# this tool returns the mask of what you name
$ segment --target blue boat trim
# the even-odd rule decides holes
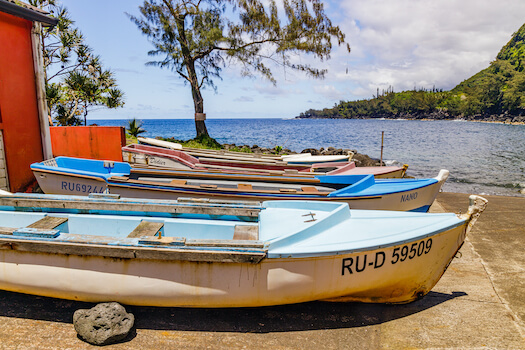
[[[26,228],[21,228],[12,232],[13,237],[14,236],[27,237],[28,239],[39,238],[56,238],[60,235],[60,231],[58,230],[42,230],[34,228],[24,227]]]
[[[104,204],[105,208],[120,207],[133,202],[141,203],[136,214],[146,213],[154,208],[161,208],[174,202],[158,200],[132,200],[105,198],[97,199],[73,196],[17,195],[0,197],[1,209],[9,208],[8,203],[12,203],[9,211],[0,210],[0,219],[5,227],[14,227],[18,233],[0,235],[1,242],[30,242],[34,250],[38,241],[65,247],[64,255],[73,252],[82,255],[82,247],[89,247],[88,255],[114,254],[114,248],[124,248],[115,256],[125,258],[148,258],[153,251],[164,252],[163,259],[184,259],[193,252],[198,255],[197,259],[210,259],[206,254],[219,254],[225,259],[226,254],[235,254],[234,259],[252,259],[245,254],[255,254],[258,259],[321,257],[365,252],[388,248],[432,237],[465,224],[465,219],[460,219],[454,214],[430,214],[426,213],[364,210],[351,210],[346,203],[314,201],[275,201],[263,202],[258,211],[257,223],[242,223],[232,220],[222,220],[185,217],[161,217],[166,213],[151,213],[155,217],[137,216],[127,216],[128,209],[108,215],[82,213],[82,207],[88,207],[86,203]],[[37,232],[26,227],[45,218],[49,212],[45,206],[41,206],[34,212],[19,209],[26,203],[45,203],[55,211],[51,216],[65,219],[58,230],[39,236]],[[151,242],[141,237],[128,237],[144,220],[161,223],[161,233],[165,241],[178,241],[176,245]],[[237,233],[251,230],[238,230],[239,226],[246,228],[256,227],[254,239],[235,239]],[[58,205],[70,202],[78,203],[77,213],[71,213],[71,208],[62,208]],[[250,208],[254,206],[236,204],[240,208]],[[141,249],[139,254],[134,253],[134,248]]]
[[[437,179],[382,179],[376,180],[373,175],[318,175],[313,178],[319,180],[318,186],[337,184],[341,188],[325,195],[307,194],[295,195],[291,193],[274,193],[270,194],[253,192],[230,191],[223,189],[199,189],[168,186],[160,184],[149,185],[145,184],[137,184],[130,182],[123,184],[117,181],[112,181],[111,177],[128,177],[131,173],[131,167],[128,163],[120,162],[114,162],[114,169],[105,168],[103,161],[66,157],[56,157],[56,166],[37,163],[31,165],[31,169],[59,173],[64,175],[71,174],[78,176],[85,176],[103,180],[111,186],[128,187],[139,189],[158,190],[182,193],[194,193],[201,194],[216,193],[220,195],[242,196],[247,195],[265,198],[306,199],[321,199],[325,197],[331,198],[367,199],[389,194],[404,193],[425,188],[437,183]],[[249,175],[264,181],[265,177],[261,175]],[[283,176],[282,180],[289,180],[294,178]],[[156,170],[159,174],[163,174],[163,170]],[[242,174],[237,175],[242,178]]]

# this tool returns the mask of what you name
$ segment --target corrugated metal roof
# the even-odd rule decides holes
[[[0,11],[35,22],[39,22],[46,26],[54,26],[58,23],[58,19],[48,16],[47,17],[48,12],[21,1],[19,0],[0,0]]]

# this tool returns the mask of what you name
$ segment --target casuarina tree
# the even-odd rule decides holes
[[[310,54],[321,60],[329,59],[334,39],[338,45],[345,44],[343,33],[325,14],[323,5],[320,0],[283,0],[278,4],[273,0],[146,0],[139,8],[141,16],[128,16],[148,38],[155,48],[148,53],[152,56],[156,56],[160,59],[147,64],[170,69],[175,72],[190,85],[194,104],[197,137],[208,136],[205,121],[204,106],[201,90],[205,85],[215,89],[213,78],[220,78],[221,70],[228,64],[239,64],[243,75],[260,74],[275,84],[275,80],[268,62],[274,62],[288,69],[301,71],[314,78],[323,78],[327,70],[315,68],[308,63],[296,63],[292,56],[303,53]],[[350,47],[346,43],[346,49],[350,52]]]

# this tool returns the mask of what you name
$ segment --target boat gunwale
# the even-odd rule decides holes
[[[62,238],[23,237],[0,234],[0,250],[13,250],[18,251],[83,256],[99,256],[107,258],[137,259],[150,260],[169,260],[203,262],[240,263],[260,263],[265,259],[304,259],[327,258],[386,249],[422,240],[444,234],[462,226],[466,227],[468,220],[458,218],[460,221],[434,231],[402,240],[396,240],[387,244],[370,245],[352,249],[320,252],[294,253],[285,253],[271,252],[271,241],[262,241],[240,240],[238,246],[234,245],[235,240],[220,240],[192,239],[194,244],[188,241],[188,246],[174,245],[137,244],[139,239],[127,238],[117,238],[105,236],[83,235],[71,233],[61,233]],[[113,238],[113,243],[89,242],[88,238]],[[69,237],[81,237],[77,240],[84,238],[85,242],[64,240]],[[129,240],[129,244],[116,244],[115,241]],[[264,245],[264,248],[254,248],[253,245]],[[248,246],[242,246],[243,241]],[[204,244],[197,244],[200,240]],[[226,245],[221,245],[222,241]]]
[[[190,202],[175,203],[169,200],[164,203],[143,201],[143,203],[134,199],[129,198],[112,201],[105,199],[92,198],[88,201],[82,201],[72,198],[58,198],[48,199],[36,197],[37,198],[25,198],[21,196],[12,195],[10,196],[0,196],[0,206],[4,206],[16,208],[15,210],[21,211],[20,208],[26,208],[41,207],[53,209],[116,211],[126,212],[129,211],[139,211],[144,213],[155,212],[176,214],[226,215],[240,217],[257,218],[262,208],[259,203],[228,203],[198,202],[194,201]],[[83,208],[79,208],[79,203],[82,203]]]
[[[412,188],[408,189],[393,191],[386,193],[383,194],[383,196],[394,194],[396,194],[424,189],[431,186],[438,185],[441,183],[436,179],[434,178],[430,178],[428,179],[414,179],[414,181],[429,181],[434,180],[437,182],[429,183],[425,184],[419,187]],[[338,196],[336,193],[335,195],[329,196],[332,198],[339,198],[344,199],[342,198],[347,198],[347,196],[343,195]],[[351,194],[351,197],[371,196],[367,195]],[[394,179],[392,179],[375,179],[375,181],[392,180]],[[342,189],[332,192],[329,194],[333,194],[339,191],[343,190],[346,188],[342,188]],[[377,181],[375,184],[378,185]]]
[[[234,180],[243,179],[251,180],[254,179],[275,179],[284,182],[295,182],[300,181],[316,183],[321,182],[315,175],[326,175],[323,173],[310,173],[286,174],[283,170],[283,174],[262,174],[254,172],[242,172],[234,173],[236,172],[227,173],[218,171],[214,172],[207,170],[194,169],[190,170],[183,170],[173,169],[175,170],[161,169],[133,168],[130,175],[136,174],[145,175],[154,175],[162,177],[184,176],[190,178],[194,178],[198,177],[207,178],[236,179]]]
[[[232,194],[224,193],[212,193],[207,189],[202,189],[202,191],[193,191],[197,195],[202,195],[208,198],[219,197],[231,197],[242,198],[245,200],[261,201],[272,200],[272,198],[276,198],[276,200],[282,200],[283,198],[287,200],[299,200],[304,199],[320,201],[341,201],[358,200],[379,199],[384,197],[380,195],[357,197],[321,197],[309,194],[304,194],[299,196],[283,193],[270,194],[250,195],[230,193]],[[149,187],[138,184],[131,184],[110,182],[107,187],[117,187],[138,190],[150,190],[160,192],[183,193],[186,195],[192,195],[191,190],[185,191],[179,188],[158,188],[158,186],[153,186]]]
[[[75,175],[73,176],[78,177],[86,179],[94,180],[102,182],[107,183],[106,179],[102,176],[79,174],[62,170],[56,170],[45,168],[39,168],[41,167],[35,168],[31,167],[31,171],[43,172],[52,174],[70,176]],[[69,170],[69,168],[65,168],[55,167],[58,169],[64,169]]]
[[[153,244],[149,245],[132,244],[139,239],[130,239],[129,245],[104,243],[95,243],[74,241],[60,240],[59,236],[55,238],[14,237],[0,234],[0,250],[9,250],[25,252],[82,256],[98,256],[106,258],[136,259],[147,260],[169,260],[203,262],[238,263],[248,263],[257,264],[267,257],[267,247],[263,248],[222,246],[215,247],[207,246],[191,246],[187,248],[175,245],[168,245],[162,246]],[[60,233],[66,237],[70,235],[81,236],[67,233]]]
[[[270,196],[283,197],[291,199],[300,199],[309,196],[313,196],[308,198],[313,198],[323,200],[352,200],[380,198],[390,195],[425,189],[431,186],[439,185],[439,181],[433,178],[424,180],[434,180],[435,182],[425,184],[419,187],[399,190],[381,194],[348,194],[334,195],[335,192],[341,191],[350,186],[331,192],[305,192],[297,191],[292,194],[287,194],[283,192],[267,190],[257,190],[247,191],[246,189],[226,188],[203,188],[193,185],[171,185],[168,183],[157,183],[153,181],[140,180],[130,179],[123,176],[121,180],[116,177],[112,177],[107,180],[108,187],[112,186],[126,188],[131,188],[145,190],[145,189],[158,191],[179,192],[183,192],[187,193],[193,191],[197,193],[205,193],[211,196],[227,196],[231,194],[231,196],[241,196],[264,197]],[[415,180],[420,182],[420,179]]]
[[[308,254],[312,253],[294,253],[290,254],[276,253],[271,252],[271,250],[268,251],[268,259],[285,258],[307,258],[329,256],[349,255],[357,253],[368,252],[383,249],[388,249],[400,245],[406,245],[407,243],[419,241],[439,235],[449,232],[461,226],[466,226],[467,220],[461,219],[461,221],[438,230],[433,231],[429,233],[393,242],[386,244],[380,244],[373,246],[368,246],[360,248],[356,248],[349,250],[345,250],[321,253],[318,253],[314,256]]]
[[[111,177],[108,181],[108,185],[122,185],[119,187],[125,187],[125,183],[134,187],[140,186],[138,187],[146,186],[144,187],[162,191],[165,190],[189,192],[189,191],[202,192],[213,194],[223,194],[228,195],[231,191],[232,195],[256,196],[260,193],[262,195],[281,195],[287,193],[279,190],[258,190],[254,189],[250,190],[245,188],[241,189],[237,188],[228,188],[218,187],[214,188],[208,187],[202,187],[197,185],[179,184],[174,184],[143,180],[130,179],[125,177]],[[304,191],[296,189],[292,189],[294,194],[298,194],[300,199],[304,196],[316,196],[314,198],[322,198],[328,196],[330,192],[312,191]]]

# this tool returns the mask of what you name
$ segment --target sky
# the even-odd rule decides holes
[[[292,118],[309,109],[331,108],[341,100],[346,101],[372,98],[376,91],[393,87],[396,92],[418,88],[434,88],[448,90],[488,66],[502,48],[525,22],[525,0],[331,0],[324,2],[326,15],[346,34],[345,40],[351,45],[351,54],[342,46],[334,45],[330,60],[320,62],[307,55],[293,58],[298,62],[309,62],[328,71],[324,80],[312,79],[300,73],[271,66],[277,81],[277,86],[258,76],[254,78],[241,76],[239,66],[227,66],[222,71],[222,80],[214,79],[218,91],[208,88],[203,91],[204,107],[207,118]],[[101,59],[105,68],[110,68],[114,73],[119,87],[125,94],[124,108],[95,110],[88,114],[88,120],[103,119],[193,119],[194,113],[190,87],[177,75],[169,70],[145,65],[153,59],[146,53],[154,47],[125,14],[139,16],[138,6],[142,4],[143,0],[61,0],[88,44]]]

